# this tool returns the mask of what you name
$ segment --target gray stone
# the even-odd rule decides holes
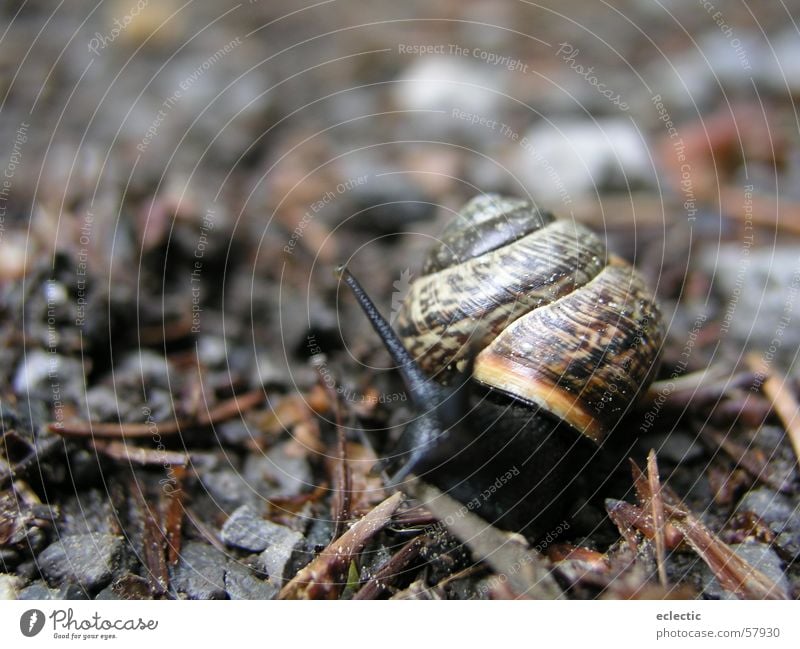
[[[221,538],[227,545],[254,552],[260,552],[266,549],[275,539],[279,540],[283,538],[285,527],[265,520],[255,508],[249,505],[243,505],[230,516],[223,526],[221,532]]]
[[[124,551],[124,541],[122,537],[108,534],[84,534],[64,537],[46,548],[38,557],[38,566],[49,581],[57,583],[67,582],[76,584],[88,590],[93,590],[106,584],[120,565]]]
[[[791,369],[780,365],[792,361],[800,344],[800,328],[794,324],[800,319],[800,300],[794,298],[800,279],[800,254],[796,247],[780,246],[750,249],[746,254],[740,244],[727,244],[701,254],[703,270],[713,277],[714,290],[722,301],[721,314],[724,336],[726,332],[740,344],[740,348],[752,350],[760,354],[770,349],[774,339],[778,339],[780,344],[770,361],[784,371]]]
[[[225,585],[227,594],[231,600],[265,600],[274,599],[280,590],[280,586],[268,580],[260,579],[253,574],[252,570],[240,564],[231,562],[225,576]]]
[[[21,590],[18,595],[18,599],[23,600],[51,600],[58,599],[58,590],[49,588],[44,581],[38,581]]]
[[[273,497],[278,495],[286,497],[298,495],[314,484],[310,467],[305,457],[297,457],[287,453],[287,443],[272,448],[266,455],[251,454],[246,460],[243,469],[244,478],[256,492],[265,497]]]
[[[13,383],[15,393],[20,396],[44,399],[52,401],[56,395],[63,400],[79,403],[83,397],[84,378],[83,369],[79,360],[37,349],[29,352],[17,369]]]
[[[174,570],[172,578],[172,585],[178,591],[184,593],[191,599],[224,599],[226,595],[224,579],[228,563],[228,559],[226,555],[205,542],[191,541],[184,546],[178,563]]]
[[[782,561],[770,546],[755,542],[749,542],[740,544],[734,544],[730,546],[735,553],[774,582],[782,594],[788,598],[790,586],[784,572]],[[703,592],[705,596],[715,599],[737,599],[734,594],[722,588],[718,580],[707,566],[703,566]]]
[[[304,541],[303,534],[282,526],[275,526],[281,529],[274,529],[268,547],[259,555],[258,562],[259,567],[269,576],[271,583],[282,584],[287,566],[295,551],[302,548]]]
[[[667,434],[649,435],[642,438],[641,443],[642,448],[654,448],[660,460],[665,459],[675,464],[687,463],[702,457],[704,450],[702,444],[693,436],[677,431]]]
[[[766,488],[760,488],[751,491],[744,495],[738,504],[736,510],[738,512],[751,512],[757,515],[776,534],[775,543],[788,553],[796,557],[800,556],[800,506],[789,497]]]
[[[217,507],[227,510],[232,510],[244,504],[254,504],[260,499],[258,495],[239,473],[228,468],[223,468],[216,471],[202,473],[200,479],[203,486],[214,501]]]
[[[16,576],[7,574],[0,574],[0,600],[10,600],[17,599],[19,591],[23,583],[24,583],[22,579]]]

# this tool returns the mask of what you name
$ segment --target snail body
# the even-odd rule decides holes
[[[397,317],[396,335],[388,325],[379,328],[372,314],[368,315],[401,369],[419,413],[402,435],[400,452],[407,458],[395,481],[413,472],[473,507],[490,522],[512,529],[545,532],[547,523],[562,513],[583,466],[645,390],[652,379],[664,333],[659,309],[638,273],[627,262],[608,254],[604,242],[587,228],[537,210],[530,202],[487,194],[470,201],[446,229],[425,263],[422,276],[412,284]]]

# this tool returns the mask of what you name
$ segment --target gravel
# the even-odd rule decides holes
[[[179,561],[172,574],[172,586],[180,593],[184,593],[191,599],[226,599],[226,592],[224,579],[228,564],[228,557],[207,543],[193,541],[186,544],[182,550]]]
[[[92,591],[107,584],[122,562],[125,545],[122,537],[108,534],[85,534],[81,535],[66,536],[47,547],[38,557],[38,566],[49,582],[60,584],[66,582],[75,584],[87,590]]]

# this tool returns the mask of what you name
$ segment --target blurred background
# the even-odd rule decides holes
[[[370,398],[389,393],[388,359],[332,272],[346,261],[386,313],[392,314],[422,264],[424,253],[464,202],[478,193],[497,192],[526,197],[561,217],[586,223],[643,271],[660,302],[670,331],[662,362],[665,377],[678,365],[687,374],[713,365],[733,374],[750,351],[798,385],[800,254],[800,125],[795,100],[800,92],[800,36],[796,21],[798,2],[749,3],[738,0],[585,2],[442,0],[391,2],[246,0],[237,3],[122,0],[53,2],[5,0],[0,7],[0,358],[4,426],[15,433],[0,464],[5,481],[47,443],[59,459],[47,465],[42,484],[62,484],[68,473],[84,501],[107,466],[80,444],[62,449],[46,422],[161,422],[196,416],[235,395],[267,388],[269,402],[215,429],[218,445],[197,460],[202,490],[225,516],[256,492],[295,496],[320,482],[292,440],[313,449],[320,424],[275,395],[310,397],[326,371],[350,398],[352,412],[387,423]],[[24,562],[24,553],[2,550],[8,573]],[[268,462],[246,457],[254,447],[273,454]],[[82,509],[80,497],[61,506]]]

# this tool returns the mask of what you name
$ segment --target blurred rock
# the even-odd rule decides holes
[[[246,458],[242,472],[246,481],[250,484],[257,493],[267,496],[295,496],[309,489],[314,484],[310,467],[306,458],[290,452],[290,443],[283,443],[272,448],[264,455],[252,454]]]
[[[230,546],[236,547],[253,552],[260,552],[282,538],[289,529],[265,519],[255,508],[249,505],[243,505],[232,514],[222,527],[221,536],[223,542]]]
[[[795,557],[800,557],[800,504],[788,497],[764,487],[750,491],[743,496],[736,508],[736,512],[751,512],[758,516],[776,534],[775,543],[789,554]]]
[[[19,591],[24,583],[22,579],[16,576],[7,574],[0,574],[0,600],[13,600],[18,598]]]
[[[59,591],[56,589],[50,589],[44,581],[38,581],[19,591],[18,599],[23,600],[51,600],[58,599]]]
[[[80,401],[84,382],[83,377],[83,371],[80,361],[58,354],[54,354],[40,349],[36,349],[28,352],[16,372],[13,384],[15,392],[19,395],[46,400],[55,403],[57,397],[61,402],[71,401],[76,403]]]
[[[228,564],[228,557],[207,543],[196,541],[191,541],[183,546],[177,566],[173,570],[171,585],[179,592],[185,593],[190,599],[224,599],[226,595],[224,579]]]
[[[576,119],[541,122],[529,130],[519,142],[519,150],[515,153],[514,171],[536,201],[559,213],[564,211],[564,206],[585,196],[591,196],[598,192],[614,190],[627,191],[654,184],[654,172],[644,137],[627,118],[605,118],[593,121]]]
[[[286,527],[276,525],[271,529],[267,547],[259,557],[259,567],[269,575],[270,581],[277,585],[281,585],[286,572],[287,565],[296,549],[300,547],[304,540],[303,535]]]
[[[122,537],[108,534],[86,534],[74,536],[65,536],[45,549],[38,557],[38,565],[49,581],[57,583],[66,582],[74,583],[87,590],[93,590],[106,584],[120,565],[124,551],[124,541]]]
[[[731,335],[736,341],[740,352],[743,348],[759,353],[766,353],[776,339],[778,346],[773,361],[779,369],[788,370],[787,365],[792,362],[800,345],[800,327],[785,325],[787,319],[793,323],[800,319],[800,301],[796,294],[800,285],[800,258],[796,247],[778,246],[767,248],[752,248],[746,255],[740,243],[708,247],[699,254],[703,270],[712,278],[714,289],[721,301],[722,336]]]
[[[232,600],[266,600],[275,599],[280,589],[280,585],[260,578],[254,575],[252,570],[241,564],[231,562],[225,576],[225,585],[228,596]]]
[[[453,117],[454,108],[461,115],[473,115],[490,120],[500,119],[500,105],[507,90],[507,78],[503,71],[483,65],[478,61],[467,58],[444,55],[422,57],[412,63],[398,75],[393,90],[394,101],[401,109],[409,111],[423,111],[416,115],[406,115],[413,127],[408,134],[414,133],[446,140],[454,136],[481,141],[493,136],[492,131],[484,126],[477,125],[466,119]]]

